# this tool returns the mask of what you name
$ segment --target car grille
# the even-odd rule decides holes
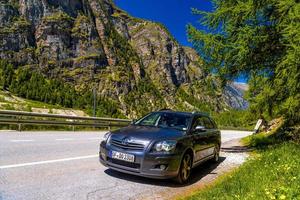
[[[108,157],[107,160],[108,161],[114,164],[115,164],[131,168],[135,168],[136,169],[140,168],[140,164],[138,163],[133,163],[120,160],[114,159]]]
[[[127,150],[144,150],[144,145],[142,144],[130,142],[128,143],[122,143],[122,141],[115,139],[111,139],[110,144],[119,148],[121,148]]]

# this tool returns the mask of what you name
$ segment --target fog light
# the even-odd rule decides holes
[[[160,165],[160,169],[163,170],[165,170],[166,169],[166,165]]]

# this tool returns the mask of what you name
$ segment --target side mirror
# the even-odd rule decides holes
[[[137,120],[135,119],[133,119],[130,124],[133,125],[135,124]]]
[[[195,131],[205,131],[207,129],[203,126],[196,126]]]

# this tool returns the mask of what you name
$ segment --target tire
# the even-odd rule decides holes
[[[214,152],[214,158],[213,156],[212,160],[214,163],[218,163],[219,161],[220,147],[218,144],[216,147],[215,145]]]
[[[188,181],[190,177],[192,166],[192,156],[188,153],[186,153],[183,157],[181,163],[179,171],[177,177],[175,179],[176,182],[180,184],[184,184],[184,183],[188,182]]]

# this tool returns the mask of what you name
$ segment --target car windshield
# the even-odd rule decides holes
[[[156,113],[152,113],[142,118],[135,123],[135,125],[144,126],[153,126],[163,128],[172,128],[182,130],[187,130],[188,125],[191,118],[192,117],[183,114],[158,112]]]

